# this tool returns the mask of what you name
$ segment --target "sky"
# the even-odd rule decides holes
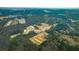
[[[0,0],[0,7],[31,7],[40,8],[38,7],[43,8],[78,8],[79,6],[79,0]]]

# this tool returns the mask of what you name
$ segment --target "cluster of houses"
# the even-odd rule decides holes
[[[35,36],[29,38],[29,40],[33,43],[37,45],[40,45],[48,39],[46,39],[48,34],[49,33],[45,32],[51,28],[53,26],[46,23],[42,23],[38,25],[35,25],[37,24],[31,25],[25,28],[22,34],[20,33],[12,35],[11,34],[11,38],[14,38],[20,35],[27,35],[31,32],[37,33],[35,34],[37,35],[33,35]]]

